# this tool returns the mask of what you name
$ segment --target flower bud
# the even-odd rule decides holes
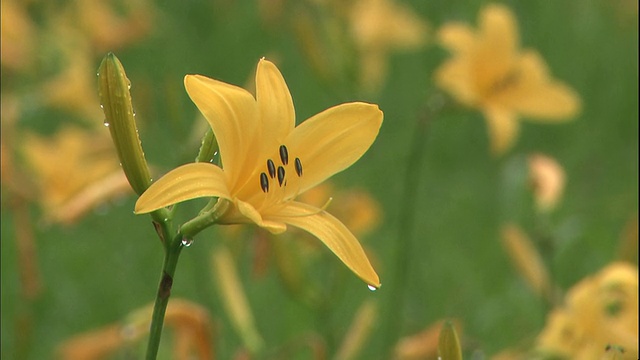
[[[451,321],[445,321],[442,327],[439,338],[438,344],[438,348],[439,358],[443,360],[462,360],[461,350],[459,341],[458,336],[453,325]]]
[[[201,144],[198,155],[195,160],[198,162],[214,162],[215,155],[218,153],[219,147],[213,131],[210,128],[205,134],[202,139]]]
[[[112,52],[105,56],[98,70],[99,94],[105,118],[104,125],[108,127],[124,172],[133,190],[140,195],[151,185],[151,179],[147,163],[144,156],[135,121],[135,116],[132,105],[130,93],[130,82],[125,73],[123,66]]]

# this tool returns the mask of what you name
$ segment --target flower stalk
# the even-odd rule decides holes
[[[183,237],[181,233],[178,233],[165,248],[165,256],[163,266],[161,279],[159,285],[154,307],[150,329],[150,333],[146,356],[146,360],[155,360],[157,356],[159,346],[164,323],[165,314],[172,288],[174,276],[180,254],[183,247],[182,241]]]

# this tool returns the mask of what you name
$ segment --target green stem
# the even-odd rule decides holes
[[[160,283],[159,284],[158,291],[154,307],[150,329],[150,333],[146,357],[147,360],[155,360],[157,356],[161,336],[162,332],[165,314],[172,288],[174,275],[179,257],[182,247],[182,234],[178,233],[167,245],[165,255]]]
[[[192,239],[196,234],[215,223],[226,212],[229,207],[229,201],[225,199],[219,199],[210,211],[202,213],[194,218],[183,224],[180,229],[180,233],[187,239]]]
[[[406,296],[406,286],[412,249],[412,241],[416,206],[417,194],[428,132],[429,125],[435,115],[443,109],[443,98],[437,94],[429,100],[426,107],[420,115],[416,122],[405,174],[404,192],[401,198],[398,231],[398,235],[395,258],[395,271],[394,278],[391,282],[390,294],[392,294],[389,309],[403,309]],[[401,331],[403,316],[396,311],[387,311],[387,322],[385,338],[386,352],[389,358],[393,357],[392,351],[395,343],[399,337]]]

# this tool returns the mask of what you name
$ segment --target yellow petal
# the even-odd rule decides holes
[[[464,57],[456,57],[448,61],[439,67],[435,73],[435,81],[438,86],[449,93],[459,102],[469,107],[477,106],[481,95],[478,91],[476,84],[476,77],[472,70],[470,58]]]
[[[229,199],[230,195],[227,186],[225,172],[217,166],[207,163],[192,163],[177,168],[171,171],[155,182],[142,194],[136,203],[135,208],[135,214],[146,213],[183,201],[201,197],[220,197]]]
[[[507,224],[502,227],[501,234],[502,245],[508,253],[514,265],[530,286],[539,296],[546,297],[551,300],[552,293],[551,292],[552,288],[547,270],[545,264],[536,248],[530,239],[517,225],[511,224]]]
[[[265,150],[269,150],[281,144],[286,137],[293,129],[295,125],[295,113],[292,98],[286,83],[281,73],[274,64],[262,58],[258,64],[256,75],[256,97],[260,113],[262,134],[260,135],[264,141]]]
[[[514,113],[506,109],[495,107],[488,107],[483,110],[487,121],[490,138],[492,152],[496,155],[500,155],[507,151],[513,144],[518,135],[519,129],[519,124]]]
[[[262,215],[250,204],[241,200],[235,199],[235,203],[237,207],[239,212],[250,221],[267,230],[274,234],[278,234],[283,233],[286,229],[286,225],[282,222],[276,221],[272,221],[263,219]],[[241,223],[244,221],[236,220]]]
[[[498,5],[489,5],[483,9],[480,15],[479,24],[480,29],[478,40],[477,47],[473,55],[472,73],[474,74],[476,87],[481,97],[491,94],[497,83],[508,77],[514,66],[514,62],[517,58],[518,42],[518,37],[516,21],[513,15],[506,6]]]
[[[186,75],[184,81],[186,90],[193,101],[205,117],[211,126],[219,144],[222,163],[232,191],[233,185],[243,182],[254,167],[259,150],[256,146],[259,128],[258,124],[259,120],[256,101],[251,94],[244,89],[199,75]]]
[[[231,252],[226,247],[220,246],[212,255],[213,274],[216,280],[224,308],[231,320],[232,324],[236,329],[246,346],[253,351],[256,352],[263,347],[264,341],[257,329],[253,315],[239,276]]]
[[[496,59],[506,58],[514,55],[519,44],[519,39],[516,19],[510,10],[506,6],[495,4],[484,7],[480,15],[480,28],[482,39],[486,46],[493,50],[493,57]]]
[[[299,186],[288,186],[286,191],[301,193],[350,166],[366,152],[376,138],[383,119],[383,114],[376,105],[361,103],[349,103],[336,106],[314,116],[296,127],[285,142],[289,149],[290,156],[299,158],[302,164],[303,174],[300,178]]]
[[[476,36],[471,28],[467,24],[453,22],[444,26],[438,31],[437,37],[440,44],[455,53],[466,54],[472,50],[476,41],[477,41]]]
[[[292,201],[287,203],[286,207],[279,210],[276,214],[264,215],[272,220],[280,221],[307,231],[322,241],[344,264],[369,285],[379,288],[380,284],[379,278],[369,261],[363,249],[356,238],[353,235],[340,221],[328,213],[310,205]]]
[[[533,51],[528,51],[522,54],[518,64],[518,81],[512,90],[505,91],[503,95],[503,101],[505,105],[526,116],[549,120],[568,120],[580,111],[580,99],[576,92],[564,84],[553,79],[549,76],[546,64],[539,54]]]

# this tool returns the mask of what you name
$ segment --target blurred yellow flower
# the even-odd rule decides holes
[[[330,182],[326,181],[298,196],[300,201],[312,205],[322,207],[331,196],[333,200],[329,206],[332,210],[333,215],[348,227],[355,235],[359,237],[366,234],[372,230],[381,222],[382,216],[382,212],[380,204],[366,191],[359,189],[336,189]],[[333,198],[330,194],[334,194]]]
[[[74,4],[75,8],[75,20],[90,39],[93,48],[100,54],[107,51],[111,51],[141,39],[151,31],[154,13],[154,9],[147,0],[118,1],[108,0],[76,0]]]
[[[609,347],[614,346],[623,348],[622,359],[638,359],[638,270],[637,266],[621,262],[611,264],[595,275],[586,278],[570,289],[565,298],[564,306],[555,310],[549,315],[546,326],[538,338],[537,347],[539,353],[575,359],[601,359]]]
[[[564,189],[565,181],[565,172],[561,165],[553,158],[540,154],[533,154],[528,157],[530,177],[533,188],[536,206],[539,211],[544,212],[554,209],[561,198]]]
[[[517,225],[511,224],[507,224],[502,227],[502,234],[501,238],[503,246],[509,255],[513,264],[537,295],[544,297],[552,301],[552,288],[548,272],[540,255],[529,238]]]
[[[25,70],[33,63],[35,46],[35,27],[28,15],[23,3],[12,0],[3,0],[0,4],[0,24],[1,28],[0,35],[0,44],[1,48],[0,55],[0,62],[3,69],[19,70]]]
[[[55,222],[71,223],[87,211],[111,198],[130,192],[130,187],[121,169],[109,138],[107,134],[73,127],[65,127],[49,138],[30,133],[26,134],[21,148],[34,174],[47,220]]]
[[[237,272],[235,266],[234,260],[229,250],[223,246],[219,246],[212,255],[212,271],[220,295],[222,299],[224,308],[233,325],[243,341],[245,346],[254,353],[259,351],[264,345],[264,341],[258,331],[247,299]]]
[[[457,100],[467,106],[477,108],[482,111],[488,123],[492,151],[496,154],[502,154],[512,146],[518,134],[518,116],[532,117],[539,121],[556,122],[570,119],[580,111],[580,99],[576,92],[566,85],[552,78],[542,57],[534,50],[519,48],[519,39],[516,20],[510,10],[505,6],[493,4],[485,7],[479,15],[479,28],[476,32],[466,24],[452,23],[444,25],[437,34],[438,41],[453,53],[453,57],[439,68],[435,75],[436,84],[450,94]]]
[[[362,87],[372,92],[379,89],[387,71],[387,53],[393,50],[410,50],[419,48],[426,43],[428,28],[427,24],[408,7],[403,4],[389,0],[357,0],[351,8],[349,15],[351,33],[360,55],[360,79]]]
[[[57,350],[60,359],[69,360],[96,360],[108,358],[116,355],[131,354],[132,349],[138,348],[138,343],[148,335],[153,306],[149,305],[133,311],[122,321],[72,337],[60,344]],[[212,340],[213,326],[208,311],[203,307],[190,301],[178,298],[170,301],[167,307],[165,318],[165,326],[172,330],[174,342],[172,347],[174,359],[195,359],[206,360],[214,358]]]
[[[185,82],[186,91],[211,125],[219,144],[222,168],[209,163],[192,163],[174,169],[156,182],[139,198],[135,208],[136,213],[146,213],[179,202],[200,197],[218,197],[233,203],[217,221],[222,224],[254,223],[274,233],[284,233],[288,224],[309,232],[321,240],[356,274],[371,286],[380,287],[379,278],[354,235],[338,220],[320,208],[293,200],[300,194],[350,166],[362,156],[375,140],[382,122],[383,114],[376,105],[361,103],[347,103],[330,108],[295,127],[295,113],[290,93],[282,75],[273,63],[263,59],[259,61],[256,75],[256,97],[241,88],[198,75],[186,75]]]

